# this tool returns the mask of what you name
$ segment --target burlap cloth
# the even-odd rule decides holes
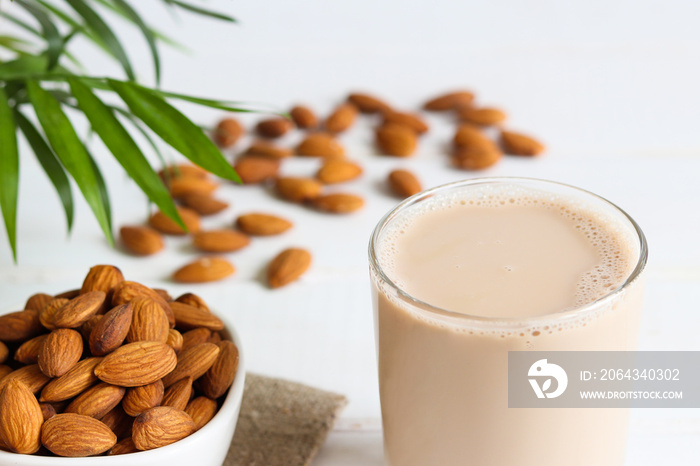
[[[300,466],[309,465],[323,443],[332,427],[338,413],[348,403],[344,396],[324,391],[293,382],[247,373],[240,414],[232,443],[223,466]]]

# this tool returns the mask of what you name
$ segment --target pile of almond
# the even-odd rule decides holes
[[[24,310],[0,316],[0,449],[17,453],[77,457],[105,454],[116,455],[158,448],[175,442],[197,431],[213,418],[235,378],[238,365],[238,348],[221,333],[225,326],[200,297],[188,292],[174,300],[164,291],[125,280],[119,269],[104,264],[90,269],[81,288],[53,296],[41,293],[29,297]]]

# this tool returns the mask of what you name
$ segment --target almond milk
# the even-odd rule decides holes
[[[642,278],[630,279],[643,253],[638,233],[625,215],[598,197],[562,185],[505,179],[444,188],[394,214],[375,234],[373,241],[373,273],[380,388],[387,462],[393,466],[623,466],[628,412],[622,409],[508,409],[507,378],[507,354],[515,350],[635,350],[641,304]]]

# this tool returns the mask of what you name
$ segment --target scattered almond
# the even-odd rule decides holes
[[[263,156],[245,156],[238,159],[235,164],[234,168],[244,184],[255,184],[263,182],[277,176],[280,164],[278,160]]]
[[[324,184],[332,184],[346,182],[357,178],[362,175],[363,169],[358,164],[345,160],[331,159],[325,161],[316,174],[316,178]]]
[[[411,129],[418,135],[426,133],[429,129],[428,125],[425,122],[419,115],[411,113],[406,113],[400,112],[390,111],[384,113],[384,124],[393,123],[405,126]]]
[[[266,141],[254,141],[251,145],[242,155],[251,155],[262,156],[275,159],[281,159],[289,157],[293,154],[292,150],[287,148],[283,148]]]
[[[184,206],[194,211],[200,215],[203,216],[213,215],[222,211],[229,207],[229,204],[225,202],[215,198],[210,195],[193,193],[184,196],[179,200]]]
[[[173,275],[174,280],[181,283],[201,283],[221,280],[231,275],[235,272],[234,266],[228,261],[221,257],[213,257],[203,257],[189,263],[178,269]]]
[[[228,117],[221,120],[218,124],[213,133],[215,141],[222,147],[226,148],[234,145],[245,132],[245,130],[241,124],[235,119],[230,117]]]
[[[218,184],[206,178],[190,176],[173,177],[168,183],[168,187],[172,197],[178,199],[189,194],[198,194],[203,195],[210,194],[218,188]]]
[[[37,356],[39,368],[47,376],[52,378],[62,376],[76,364],[80,360],[83,350],[83,342],[81,334],[75,330],[64,328],[59,328],[50,333],[42,345]],[[99,292],[90,292],[93,293],[105,293]]]
[[[336,193],[331,194],[322,195],[312,200],[313,205],[320,210],[331,213],[343,214],[353,212],[359,210],[364,206],[364,199],[354,194]]]
[[[412,155],[415,151],[417,146],[417,138],[415,132],[408,127],[394,123],[391,123],[380,126],[376,131],[376,142],[378,147],[384,155],[388,155],[404,157]]]
[[[113,447],[117,440],[116,436],[107,425],[92,417],[71,413],[56,414],[44,423],[41,429],[41,443],[54,454],[67,457],[81,457],[97,455],[106,451]]]
[[[298,128],[303,129],[311,129],[315,128],[318,124],[318,119],[314,112],[309,108],[305,106],[301,105],[297,105],[292,108],[290,112],[290,116]]]
[[[273,215],[260,213],[250,213],[239,216],[236,221],[237,227],[245,233],[256,236],[267,236],[280,234],[290,229],[294,225],[284,218]]]
[[[168,445],[188,436],[195,431],[195,424],[188,414],[183,411],[170,407],[162,406],[164,407],[156,407],[143,412],[135,420],[133,426],[132,438],[135,446],[140,450],[148,450]]]
[[[39,450],[40,444],[41,426],[44,421],[42,411],[36,398],[27,386],[22,381],[15,379],[6,383],[0,392],[0,438],[9,449],[17,453],[26,454],[32,454]]]
[[[170,165],[160,171],[159,175],[164,182],[166,182],[172,178],[182,176],[188,176],[204,178],[208,178],[209,174],[204,168],[191,164],[173,164],[175,165]]]
[[[292,129],[294,125],[288,118],[273,118],[260,121],[256,126],[256,131],[260,136],[268,138],[277,138],[285,134]]]
[[[330,114],[324,124],[326,131],[335,134],[343,132],[350,128],[355,121],[358,113],[357,107],[349,103],[347,103],[339,106]]]
[[[162,235],[157,231],[151,228],[143,226],[124,226],[120,228],[120,236],[122,243],[126,249],[135,254],[144,256],[154,254],[162,250],[164,246],[164,241]]]
[[[149,218],[149,225],[162,233],[174,235],[183,235],[189,233],[195,233],[200,230],[200,219],[198,214],[193,210],[183,207],[177,207],[177,210],[183,222],[187,228],[187,231],[183,230],[177,223],[162,212],[158,211]]]
[[[302,156],[308,156],[334,158],[343,158],[345,155],[345,151],[342,145],[331,135],[327,133],[317,132],[315,133],[308,134],[296,148],[296,154]]]
[[[486,136],[480,128],[470,124],[461,124],[458,128],[453,139],[453,145],[456,147],[466,147],[473,148],[478,147],[495,148],[495,143]]]
[[[508,116],[501,110],[496,108],[488,107],[477,108],[469,107],[465,107],[458,110],[458,116],[462,121],[473,124],[483,126],[493,126],[505,120]]]
[[[276,180],[275,187],[277,194],[284,199],[294,202],[301,202],[313,199],[319,196],[322,190],[322,184],[318,181],[312,178],[298,177],[281,177]]]
[[[286,285],[296,280],[304,274],[311,264],[311,255],[308,251],[298,248],[291,248],[283,251],[274,258],[268,266],[267,273],[268,284],[272,288],[278,288]]]
[[[407,170],[397,169],[389,173],[388,178],[388,184],[392,192],[401,198],[406,198],[423,191],[420,182],[414,174]]]
[[[426,102],[423,107],[425,110],[434,111],[443,111],[455,109],[469,105],[474,99],[474,94],[468,91],[457,91],[441,95]]]
[[[501,151],[495,146],[466,146],[455,148],[452,158],[453,163],[456,167],[469,170],[478,170],[487,168],[493,165],[499,161],[502,155]]]
[[[382,113],[391,110],[391,108],[387,103],[376,97],[365,93],[351,93],[348,97],[348,101],[357,107],[360,112],[369,114],[378,113]]]
[[[545,150],[545,146],[535,139],[525,134],[508,131],[501,131],[500,141],[504,151],[508,154],[512,155],[531,156],[539,155],[541,153]]]
[[[193,236],[193,243],[196,248],[202,251],[216,253],[231,252],[239,250],[250,244],[250,238],[246,235],[240,232],[233,230],[211,230],[209,231],[203,231],[198,233]]]

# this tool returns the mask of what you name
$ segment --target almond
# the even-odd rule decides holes
[[[231,275],[235,272],[234,266],[228,261],[221,257],[202,257],[179,268],[173,275],[174,280],[181,283],[201,283],[221,280]]]
[[[233,230],[210,230],[212,231],[200,232],[194,235],[193,240],[194,246],[201,251],[219,253],[236,251],[250,244],[250,238],[246,235],[240,232]]]
[[[165,181],[169,180],[169,179],[181,176],[187,176],[205,178],[209,178],[209,173],[205,169],[193,164],[178,164],[174,165],[170,165],[159,172],[159,176]]]
[[[296,280],[305,273],[311,263],[311,255],[308,251],[298,248],[291,248],[283,251],[274,258],[269,265],[267,271],[267,275],[268,283],[271,288],[278,288],[286,285]]]
[[[168,187],[172,197],[178,199],[189,194],[198,194],[203,195],[210,194],[218,188],[218,184],[208,179],[194,176],[179,176],[171,179],[168,183]]]
[[[171,372],[177,364],[177,358],[172,348],[164,343],[151,341],[140,341],[124,345],[106,356],[97,366],[94,371],[95,375],[104,382],[125,387],[141,386],[155,382]]]
[[[293,122],[286,118],[270,118],[259,122],[256,126],[256,130],[259,135],[266,138],[277,138],[285,134],[293,128]]]
[[[104,416],[121,402],[125,393],[125,388],[105,383],[101,383],[84,392],[72,401],[66,408],[64,412],[84,415],[99,419]]]
[[[195,424],[195,430],[199,430],[213,418],[217,410],[217,402],[204,396],[200,396],[191,400],[185,409],[185,411],[193,420]]]
[[[487,168],[493,165],[499,161],[502,155],[499,149],[495,146],[491,147],[487,146],[468,147],[456,147],[452,157],[453,163],[456,167],[469,170],[478,170]]]
[[[32,454],[39,450],[40,444],[41,427],[44,420],[41,408],[36,398],[27,386],[19,380],[15,379],[5,384],[0,394],[0,438],[13,452],[24,454]]]
[[[290,229],[294,225],[286,219],[277,216],[261,213],[250,213],[239,216],[236,221],[237,228],[250,235],[261,236],[267,236],[280,234]]]
[[[387,103],[376,97],[365,93],[351,93],[348,97],[348,101],[358,108],[360,112],[369,114],[376,113],[382,113],[391,109]]]
[[[164,240],[162,235],[157,231],[151,228],[144,226],[124,226],[120,228],[120,235],[121,241],[125,248],[130,252],[137,255],[145,256],[154,254],[160,251],[164,248]]]
[[[13,372],[13,370],[10,366],[4,365],[0,365],[0,387],[2,386],[1,383],[3,378]]]
[[[83,350],[83,343],[82,336],[75,330],[63,328],[59,328],[51,332],[47,337],[40,349],[38,356],[38,364],[42,372],[49,377],[60,377],[70,370],[81,358]],[[105,293],[99,292],[90,292],[93,293]]]
[[[491,149],[496,147],[494,142],[489,139],[479,128],[469,124],[461,124],[458,128],[453,139],[453,144],[455,147],[482,148],[486,148]]]
[[[235,164],[234,168],[244,184],[255,184],[260,183],[277,176],[280,164],[278,160],[263,156],[245,156],[238,159]]]
[[[183,411],[170,407],[156,407],[141,413],[135,420],[133,426],[132,438],[135,446],[140,450],[148,450],[168,445],[188,436],[195,431],[195,424],[188,414]]]
[[[235,344],[231,341],[224,340],[216,344],[220,350],[216,360],[207,372],[199,379],[198,384],[199,389],[208,397],[212,399],[216,399],[223,395],[232,384],[236,376],[239,360],[239,351]]]
[[[143,296],[138,296],[131,301],[131,306],[133,306],[133,316],[129,327],[126,334],[126,340],[130,343],[141,341],[156,341],[166,343],[170,326],[167,316],[159,302],[149,297]]]
[[[318,196],[312,202],[315,207],[320,210],[331,213],[342,214],[354,212],[360,209],[364,206],[364,199],[354,194],[336,193]]]
[[[266,141],[254,141],[251,145],[242,155],[249,155],[262,156],[275,159],[281,159],[289,157],[293,154],[292,150],[287,148],[283,148]]]
[[[276,180],[275,187],[276,191],[280,197],[293,202],[301,202],[309,200],[319,196],[323,187],[320,182],[312,178],[298,177],[281,177]]]
[[[32,364],[36,364],[38,360],[38,355],[41,348],[48,335],[40,335],[24,342],[24,343],[17,348],[14,355],[14,359],[19,362],[27,365]],[[2,351],[3,346],[7,352],[7,347],[4,347],[4,344],[0,343],[0,354]],[[4,362],[4,358],[0,356],[0,362]]]
[[[358,164],[344,160],[331,159],[324,162],[323,164],[316,174],[316,178],[324,184],[332,184],[346,182],[357,178],[362,175],[363,169]]]
[[[541,153],[545,150],[545,146],[535,139],[525,134],[508,131],[502,131],[501,134],[500,141],[504,151],[508,154],[512,155],[531,156],[539,155]]]
[[[483,126],[492,126],[504,121],[507,117],[506,113],[499,109],[491,107],[474,108],[469,106],[459,109],[458,116],[462,121],[473,124]]]
[[[165,390],[161,379],[153,383],[138,387],[130,388],[127,390],[122,402],[122,406],[125,412],[130,416],[137,416],[146,410],[160,405],[163,399]]]
[[[56,415],[56,410],[54,406],[48,403],[40,403],[40,406],[42,413],[43,420],[45,421]]]
[[[125,281],[116,286],[113,294],[112,305],[114,306],[132,301],[136,296],[148,297],[154,300],[162,307],[168,318],[171,328],[173,328],[175,323],[175,319],[169,304],[159,293],[154,290],[139,283],[131,281]]]
[[[188,331],[182,334],[183,340],[182,349],[183,351],[188,349],[191,347],[201,343],[208,342],[212,335],[212,331],[207,328],[203,327],[199,327]]]
[[[290,114],[291,118],[298,128],[303,129],[310,129],[314,128],[318,125],[318,121],[317,117],[313,111],[309,108],[305,106],[301,105],[296,105],[291,109]]]
[[[398,169],[391,172],[388,176],[388,184],[392,192],[400,198],[406,198],[423,191],[420,182],[414,174],[407,170]]]
[[[201,309],[209,312],[210,310],[208,306],[204,300],[199,296],[193,293],[188,292],[180,296],[176,300],[177,302],[187,304]]]
[[[182,351],[178,356],[177,361],[177,367],[163,378],[163,382],[166,389],[183,378],[190,377],[194,380],[202,376],[215,362],[220,351],[219,347],[212,343],[200,343]]]
[[[91,291],[80,295],[72,299],[68,303],[56,310],[52,317],[52,325],[57,328],[77,328],[87,321],[101,309],[106,298],[105,292],[101,291]]]
[[[203,216],[213,215],[222,211],[229,207],[229,204],[213,197],[209,195],[203,194],[192,193],[183,196],[180,200],[183,205],[188,208]]]
[[[193,384],[193,378],[189,376],[179,380],[168,388],[165,392],[161,405],[164,406],[169,406],[184,411],[193,393],[192,382]]]
[[[111,298],[111,290],[119,283],[125,280],[121,270],[111,265],[97,265],[92,267],[91,267],[83,282],[80,292],[82,294],[92,291],[101,291],[105,293],[110,300]]]
[[[54,322],[54,317],[58,310],[62,308],[70,302],[69,299],[63,298],[53,298],[44,308],[39,315],[40,322],[42,326],[49,330],[53,330],[57,328]]]
[[[26,309],[33,310],[41,312],[46,305],[52,300],[53,300],[53,296],[43,293],[38,293],[31,296],[27,301],[24,307],[25,311]]]
[[[103,423],[115,434],[118,439],[123,439],[131,436],[133,421],[134,419],[126,414],[121,405],[118,405],[99,420]]]
[[[393,123],[408,127],[417,134],[424,134],[430,129],[421,117],[416,114],[391,111],[384,113],[384,124]]]
[[[399,156],[404,157],[412,155],[415,151],[417,146],[417,138],[415,132],[408,127],[394,123],[388,123],[378,128],[376,132],[376,143],[381,152],[386,155]]]
[[[332,135],[326,133],[318,132],[309,134],[308,134],[296,148],[296,154],[302,156],[308,156],[334,158],[343,158],[345,155],[345,151],[343,147]]]
[[[343,132],[350,128],[354,123],[357,117],[358,110],[355,106],[349,103],[347,103],[339,106],[330,114],[324,124],[325,130],[331,133],[336,134]]]
[[[171,303],[172,309],[175,315],[178,329],[186,331],[192,329],[200,327],[204,327],[210,330],[215,331],[223,330],[225,324],[218,317],[210,312],[187,304],[176,302]]]
[[[1,341],[0,342],[0,364],[4,363],[7,359],[9,355],[9,350],[5,344]],[[17,357],[15,353],[15,358]],[[29,363],[24,363],[27,364]]]
[[[91,353],[96,356],[102,356],[113,351],[122,344],[128,333],[132,322],[133,308],[130,302],[115,307],[99,319],[91,330],[88,341]]]
[[[0,340],[6,342],[22,341],[33,337],[45,331],[43,328],[39,318],[39,311],[28,309],[26,310],[14,312],[0,316]]]
[[[180,216],[188,231],[183,230],[177,223],[162,212],[158,211],[149,218],[149,225],[164,234],[177,235],[183,235],[189,233],[196,233],[200,228],[200,219],[198,214],[193,210],[183,207],[178,207],[177,209]]]
[[[431,111],[443,111],[455,109],[469,105],[474,99],[474,94],[468,91],[456,91],[441,95],[430,100],[423,105],[423,109]]]
[[[42,372],[37,363],[19,368],[11,372],[3,377],[0,381],[0,390],[12,380],[17,380],[25,384],[32,393],[35,394],[39,393],[41,390],[51,379],[44,374]]]
[[[127,454],[131,453],[135,453],[139,451],[136,447],[131,437],[128,437],[116,443],[107,453],[108,456]]]
[[[72,299],[76,297],[80,294],[81,289],[71,289],[73,290],[68,290],[61,293],[55,295],[54,298],[61,299],[68,299],[68,300]]]
[[[171,328],[168,332],[168,337],[165,343],[172,348],[177,355],[181,351],[183,344],[183,337],[181,333],[176,330]]]
[[[45,402],[58,402],[70,399],[81,393],[96,383],[98,379],[94,372],[95,367],[104,359],[100,357],[91,357],[80,361],[61,377],[52,380],[45,386],[41,392],[40,401]]]
[[[226,148],[234,145],[245,132],[245,130],[241,124],[235,119],[230,117],[228,117],[221,120],[216,127],[213,133],[214,139],[219,146]]]
[[[55,416],[45,422],[41,429],[41,443],[55,455],[69,457],[82,457],[96,455],[104,452],[113,447],[117,440],[116,435],[103,423],[91,417],[72,413],[63,413]]]
[[[174,300],[172,296],[165,290],[160,288],[152,288],[152,290],[158,294],[161,298],[167,302],[170,302]]]

